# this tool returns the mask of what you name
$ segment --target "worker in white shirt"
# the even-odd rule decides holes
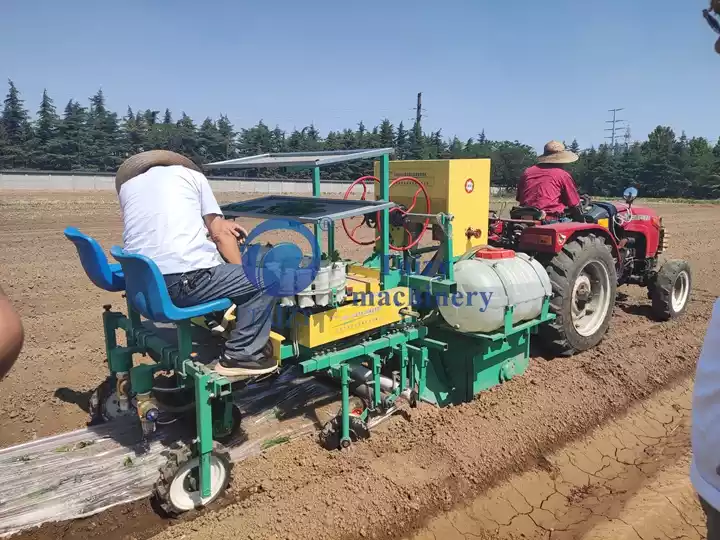
[[[692,405],[692,429],[691,441],[693,454],[690,472],[691,481],[699,496],[701,505],[706,515],[708,540],[720,540],[720,298],[715,302],[712,315],[697,365]]]
[[[272,356],[272,345],[269,339],[273,312],[277,299],[251,282],[246,275],[242,263],[238,242],[247,237],[247,232],[238,224],[224,218],[206,177],[190,159],[176,153],[163,150],[153,150],[132,156],[125,161],[116,174],[116,182],[124,223],[123,239],[125,252],[146,256],[156,263],[165,280],[171,300],[180,308],[229,297],[236,306],[236,324],[224,345],[224,350],[215,368],[218,373],[228,376],[250,376],[266,374],[278,370],[278,363]]]

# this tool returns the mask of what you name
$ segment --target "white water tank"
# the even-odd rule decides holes
[[[447,323],[461,332],[482,333],[491,333],[503,327],[505,308],[509,305],[514,306],[513,324],[533,319],[541,315],[544,296],[551,296],[551,284],[547,272],[539,262],[524,253],[518,253],[511,250],[488,247],[472,250],[464,255],[454,266],[454,274],[458,292],[437,300],[440,313]]]

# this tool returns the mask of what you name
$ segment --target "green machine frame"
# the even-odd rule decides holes
[[[332,377],[340,384],[341,405],[338,415],[331,420],[320,435],[326,448],[348,447],[352,441],[369,434],[367,424],[373,417],[391,413],[399,397],[406,398],[413,407],[421,400],[443,406],[470,400],[479,392],[524,372],[528,362],[530,337],[540,324],[553,318],[547,296],[544,300],[541,316],[513,326],[513,305],[506,309],[504,326],[492,334],[466,334],[449,327],[431,307],[405,309],[400,322],[312,349],[285,342],[280,347],[280,362],[297,364],[303,373]],[[137,397],[137,412],[145,432],[149,432],[163,400],[151,400],[156,371],[174,371],[176,389],[191,393],[197,427],[197,454],[200,460],[199,490],[204,498],[210,496],[210,457],[215,441],[232,435],[238,421],[232,399],[233,383],[199,362],[193,350],[192,320],[178,321],[176,346],[146,327],[129,304],[127,317],[107,307],[103,315],[107,360],[112,382],[120,394]],[[452,267],[458,258],[452,256],[452,215],[408,215],[407,219],[417,221],[432,218],[446,232],[440,245],[414,249],[397,254],[390,254],[390,226],[389,161],[393,148],[363,150],[266,154],[207,164],[206,169],[236,169],[285,168],[293,170],[312,169],[312,198],[321,198],[320,167],[356,160],[379,159],[380,169],[378,206],[365,212],[378,212],[381,234],[373,254],[361,264],[380,270],[380,289],[384,291],[406,285],[412,292],[433,296],[454,294],[457,289]],[[312,222],[319,249],[323,244],[323,229],[326,233],[327,256],[335,252],[335,221],[349,216],[341,212]],[[278,306],[275,328],[293,318],[292,308]],[[297,219],[297,216],[257,215],[241,211],[225,215],[230,219],[242,216]],[[149,355],[156,363],[133,365],[133,354]],[[361,411],[353,407],[351,395],[359,392],[365,397]],[[419,255],[436,252],[424,270],[420,270]],[[127,346],[117,345],[116,330],[125,331]],[[353,375],[360,368],[370,376],[360,383]],[[338,307],[333,302],[326,309]]]

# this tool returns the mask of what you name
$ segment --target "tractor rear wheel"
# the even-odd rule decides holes
[[[590,234],[578,237],[565,245],[562,251],[554,256],[545,267],[551,280],[553,296],[550,303],[552,313],[556,315],[555,319],[539,327],[539,333],[547,346],[553,353],[563,356],[569,356],[595,347],[603,338],[609,327],[615,301],[617,285],[617,275],[611,249],[603,237]]]
[[[683,260],[669,260],[662,265],[649,287],[649,295],[652,301],[652,310],[655,317],[662,322],[678,317],[686,310],[690,294],[692,282],[692,276],[689,264]]]

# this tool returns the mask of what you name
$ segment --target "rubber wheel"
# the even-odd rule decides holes
[[[341,448],[342,419],[340,413],[325,424],[319,436],[321,445],[327,450],[335,450]],[[349,420],[349,435],[352,442],[356,442],[362,439],[366,439],[370,437],[370,431],[365,422],[359,417],[350,415]]]
[[[569,356],[595,347],[603,338],[609,328],[616,296],[617,284],[617,275],[610,247],[603,238],[592,234],[581,236],[566,244],[561,252],[555,255],[547,264],[546,269],[551,280],[553,296],[550,302],[551,312],[556,315],[555,319],[540,326],[538,332],[547,347],[554,353],[561,356]]]
[[[686,311],[690,296],[692,284],[692,275],[689,263],[683,260],[669,260],[662,265],[649,287],[649,295],[652,301],[652,309],[654,317],[660,321],[666,321],[678,317]]]
[[[216,500],[225,490],[229,483],[232,470],[232,464],[228,451],[219,443],[214,441],[212,451],[210,455],[211,479],[211,495],[207,498],[202,500],[199,490],[199,459],[189,447],[183,444],[180,448],[171,450],[164,466],[160,468],[160,476],[155,484],[154,493],[156,500],[164,512],[170,516],[176,516],[187,511],[207,506]]]
[[[223,435],[219,434],[215,434],[214,438],[218,441],[223,444],[227,444],[232,441],[239,432],[241,427],[243,417],[242,413],[240,409],[237,405],[233,403],[232,408],[232,425],[231,429],[229,433]]]

